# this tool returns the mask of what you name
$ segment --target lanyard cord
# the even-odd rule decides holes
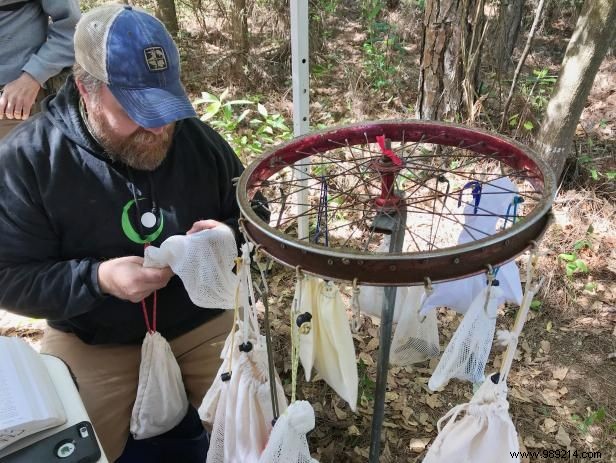
[[[139,237],[143,240],[147,239],[145,231],[143,228],[142,219],[142,212],[137,195],[136,186],[132,170],[130,167],[127,167],[127,173],[130,184],[129,188],[132,194],[135,206],[136,216],[137,214],[136,220],[139,231]],[[158,218],[159,212],[152,174],[148,172],[148,180],[150,192],[151,213]]]

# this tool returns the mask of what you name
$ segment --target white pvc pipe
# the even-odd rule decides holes
[[[293,85],[293,118],[294,136],[299,136],[309,132],[309,29],[308,0],[291,0],[290,4],[291,24],[292,81]],[[309,232],[308,217],[304,215],[308,207],[308,193],[307,188],[310,159],[307,158],[296,164],[296,174],[299,180],[300,190],[296,195],[298,223],[298,238],[307,240]]]

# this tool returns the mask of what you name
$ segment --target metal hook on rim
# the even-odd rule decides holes
[[[360,325],[360,312],[359,297],[360,289],[358,283],[358,279],[359,278],[355,277],[352,282],[352,298],[351,303],[353,312],[353,316],[351,326],[353,332],[358,333]]]
[[[434,289],[433,289],[431,280],[429,277],[425,277],[424,280],[424,286],[425,296],[422,302],[418,311],[420,312],[423,307],[423,305],[431,294],[433,293]],[[422,324],[424,323],[427,317],[427,315],[422,315],[424,316],[420,316],[419,323]]]
[[[494,317],[490,316],[487,309],[490,299],[493,286],[498,286],[498,280],[495,280],[496,274],[492,265],[487,263],[487,283],[488,287],[487,289],[486,298],[483,309],[486,316],[490,319],[496,319],[496,313]]]

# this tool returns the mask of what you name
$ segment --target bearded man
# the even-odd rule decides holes
[[[202,230],[223,223],[237,229],[238,212],[232,180],[242,172],[242,164],[223,138],[198,119],[180,81],[179,53],[161,22],[137,7],[108,5],[88,11],[77,25],[74,40],[76,62],[73,73],[56,96],[43,101],[44,111],[18,126],[0,145],[0,306],[24,316],[48,319],[41,350],[64,359],[75,376],[85,405],[109,461],[139,461],[120,457],[129,439],[129,423],[138,383],[141,343],[146,332],[141,303],[145,298],[152,307],[152,293],[157,292],[157,329],[169,342],[179,364],[190,403],[198,407],[220,364],[219,352],[232,323],[232,313],[198,308],[190,300],[180,280],[169,269],[143,268],[143,249],[147,242],[158,246],[169,236]],[[168,439],[189,438],[198,443],[203,428],[194,429],[196,410],[190,407],[188,417]],[[166,461],[159,456],[147,456],[142,448],[137,452],[147,461]],[[186,456],[168,461],[193,461]],[[202,454],[194,461],[204,461]]]

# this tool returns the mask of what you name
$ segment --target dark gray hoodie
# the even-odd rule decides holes
[[[157,246],[169,236],[185,233],[196,220],[215,219],[236,228],[239,214],[232,179],[242,174],[242,165],[228,144],[211,128],[194,117],[177,122],[171,149],[162,164],[152,172],[132,170],[123,164],[111,162],[86,129],[79,112],[79,98],[73,79],[69,78],[57,96],[43,101],[43,112],[29,119],[0,142],[0,307],[29,317],[46,318],[50,326],[68,332],[73,332],[85,342],[92,344],[141,342],[146,330],[140,305],[101,294],[97,278],[98,265],[103,259],[132,255],[143,256],[144,235]],[[178,277],[174,277],[158,294],[157,327],[163,336],[171,339],[198,326],[217,314],[218,310],[197,308],[190,300]],[[139,229],[138,214],[151,209],[159,219],[152,229]]]

